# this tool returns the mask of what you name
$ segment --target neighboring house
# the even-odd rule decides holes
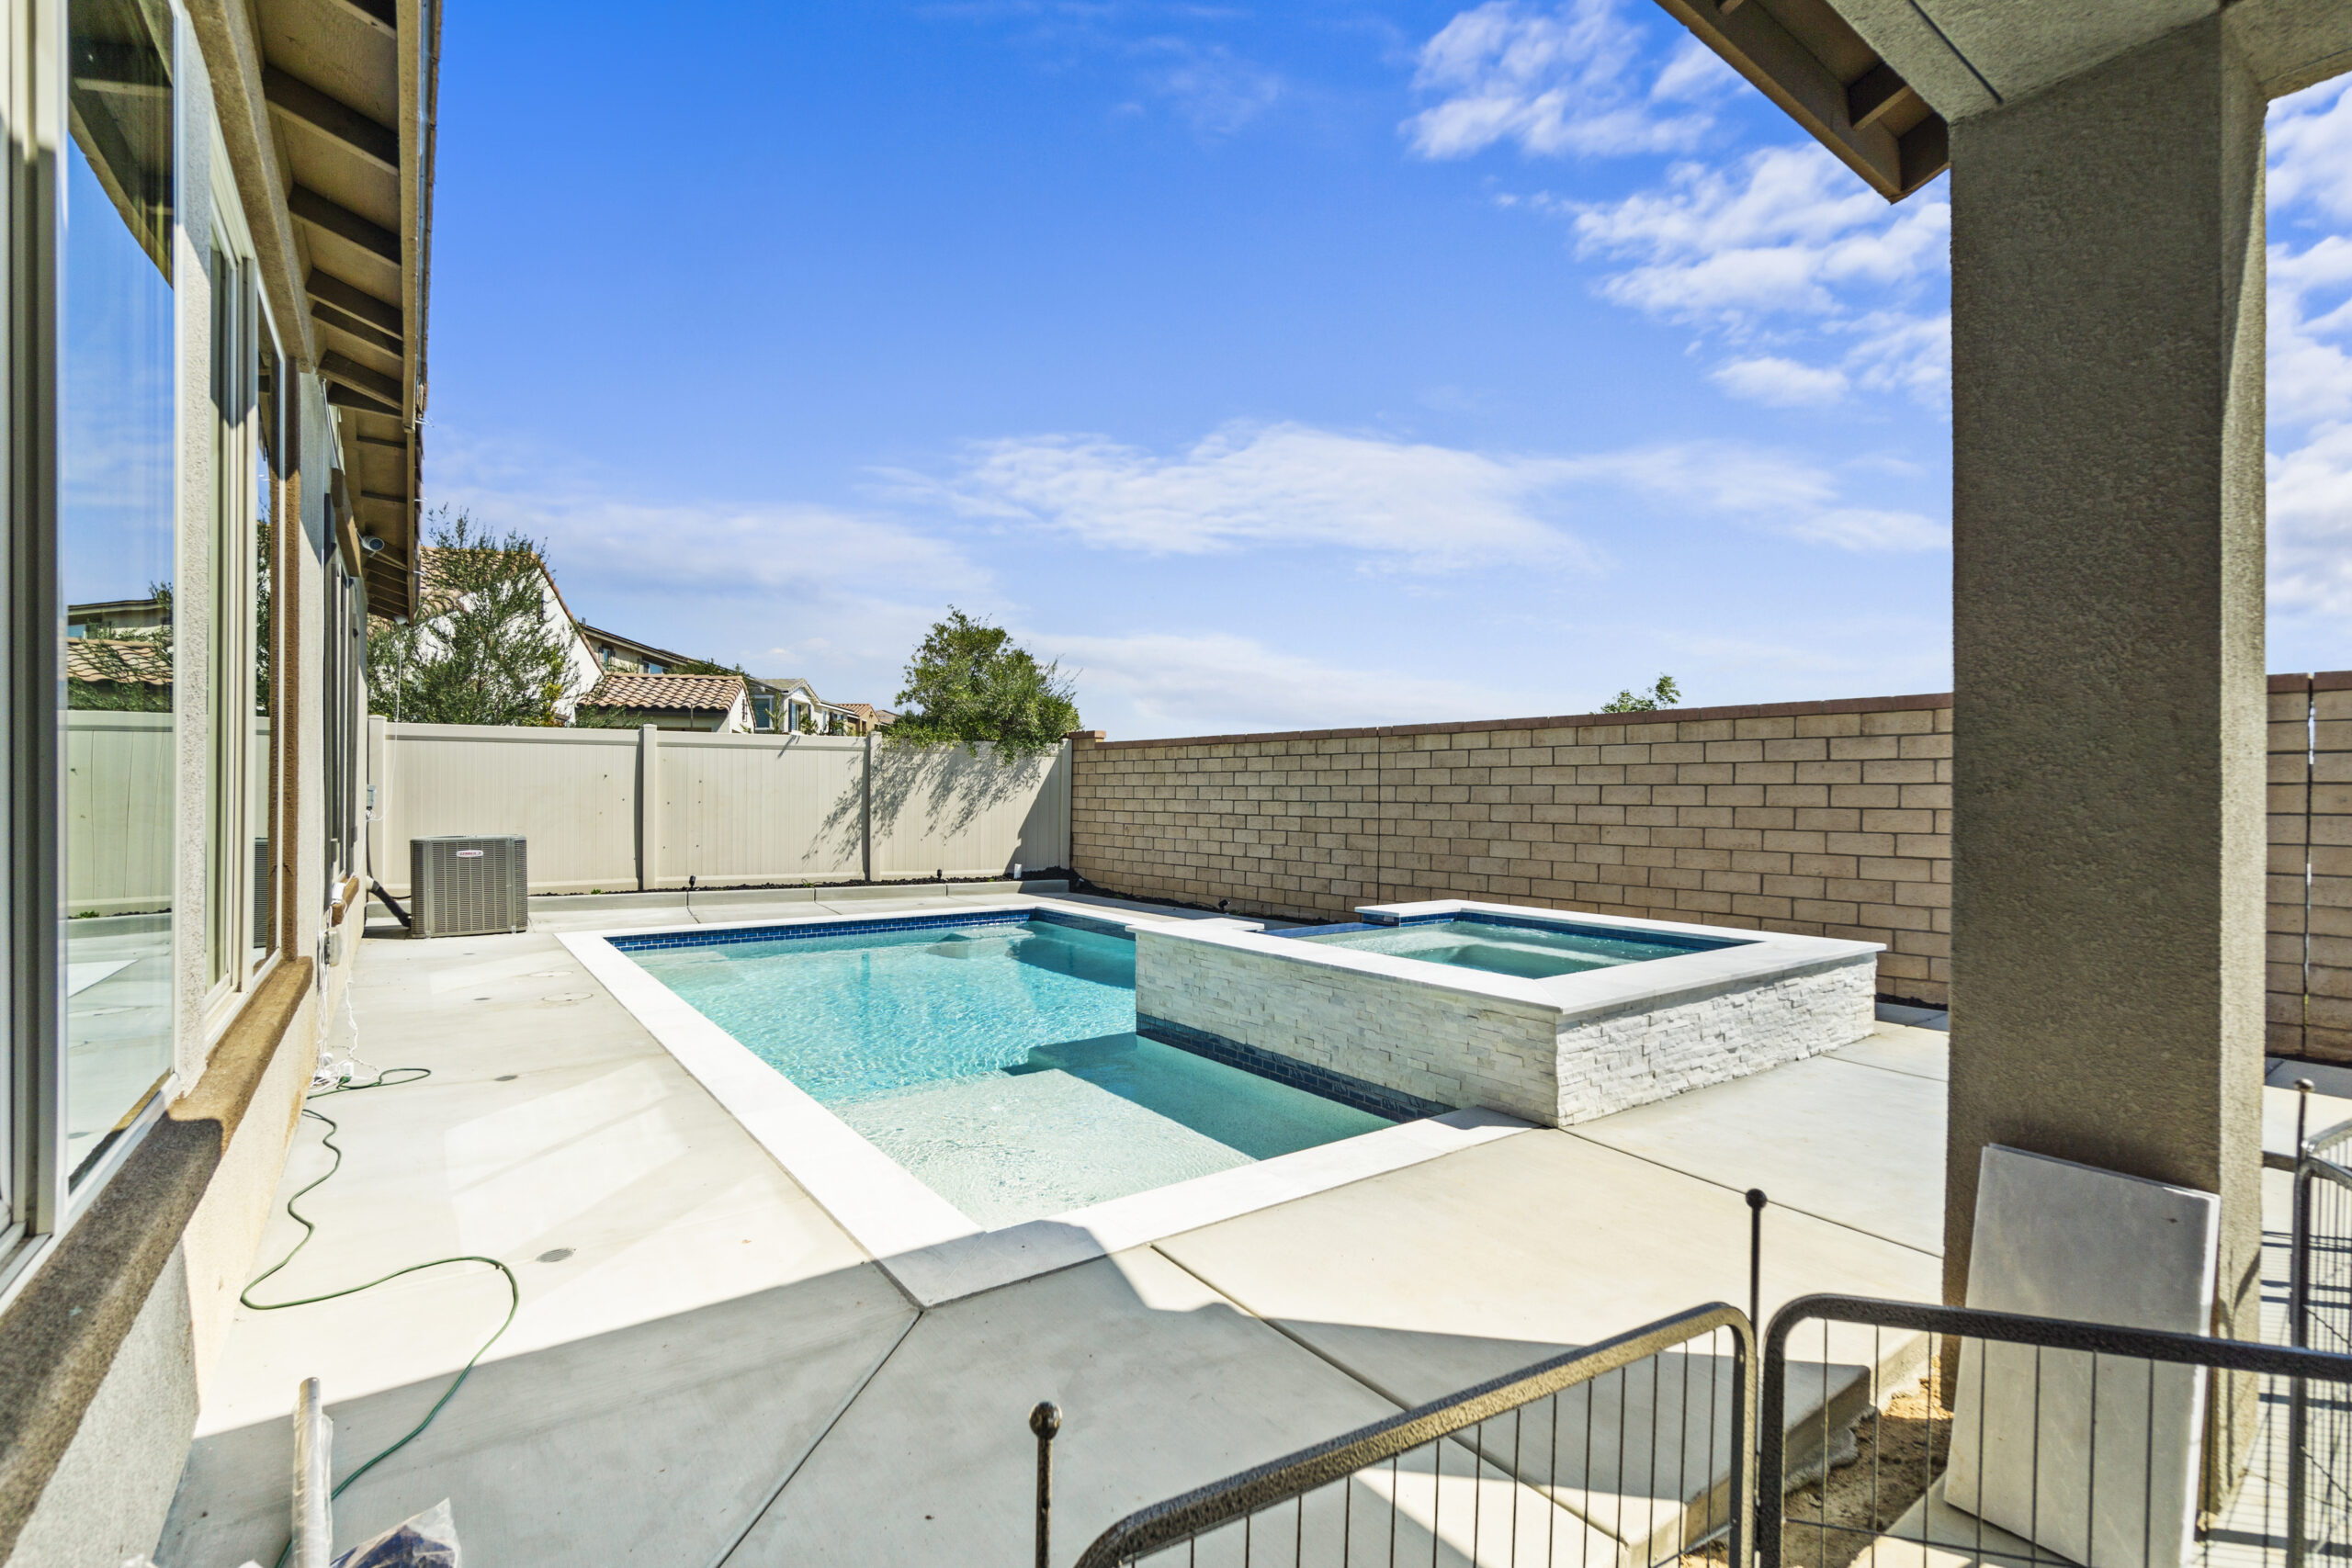
[[[833,712],[807,681],[795,677],[751,678],[755,731],[797,733],[805,728],[813,733],[828,733]]]
[[[593,643],[580,622],[571,615],[544,560],[540,561],[542,614],[546,626],[565,639],[567,689],[572,695],[556,705],[558,718],[569,723],[580,696],[598,683],[604,673]],[[420,614],[423,619],[420,644],[431,643],[434,617],[448,609],[447,594],[436,586],[435,560],[444,552],[428,547],[420,550]]]
[[[172,622],[169,597],[167,593],[144,598],[102,602],[68,605],[66,619],[68,639],[130,631],[153,632],[168,627]]]
[[[842,717],[845,727],[841,732],[854,735],[876,733],[896,722],[899,715],[864,703],[843,703],[833,705],[833,710]]]
[[[739,675],[614,674],[606,674],[579,703],[582,721],[607,725],[652,726],[659,728],[741,734],[752,730],[751,694],[746,678]]]
[[[173,649],[168,641],[84,636],[70,639],[65,646],[64,663],[71,707],[102,705],[170,710],[169,690],[174,683]]]
[[[581,623],[578,628],[600,671],[610,673],[662,675],[675,672],[679,667],[705,662]]]
[[[861,703],[830,703],[821,698],[807,681],[795,677],[768,677],[750,680],[755,731],[797,733],[806,726],[809,732],[834,735],[862,736],[894,723],[897,716]]]

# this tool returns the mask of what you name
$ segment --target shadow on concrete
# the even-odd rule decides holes
[[[468,1559],[493,1564],[662,1563],[704,1568],[733,1540],[901,1337],[915,1314],[870,1264],[480,1366],[424,1436],[365,1476],[334,1506],[337,1551],[447,1496]],[[175,1568],[273,1561],[288,1537],[292,1446],[289,1421],[275,1420],[205,1437],[195,1443],[156,1557]],[[449,1385],[444,1375],[356,1399],[330,1402],[337,1482],[415,1425]]]
[[[1148,1247],[933,1308],[918,1318],[875,1267],[863,1266],[484,1364],[422,1438],[368,1474],[335,1506],[338,1551],[447,1496],[468,1555],[505,1568],[605,1562],[707,1568],[711,1564],[1014,1562],[1030,1551],[1035,1450],[1024,1418],[1037,1399],[1055,1399],[1067,1415],[1057,1453],[1058,1562],[1129,1511],[1396,1413],[1398,1404],[1283,1331],[1250,1314]],[[1519,1540],[1568,1543],[1587,1562],[1640,1562],[1653,1544],[1703,1534],[1704,1509],[1722,1510],[1729,1450],[1729,1362],[1676,1354],[1542,1406],[1318,1496],[1287,1521],[1315,1557],[1385,1560],[1391,1523],[1412,1561],[1468,1563]],[[287,1536],[289,1424],[274,1420],[206,1437],[196,1444],[157,1556],[175,1568],[273,1559]],[[414,1424],[447,1386],[441,1376],[331,1405],[338,1480]],[[1541,1360],[1566,1347],[1329,1325],[1382,1337],[1385,1359],[1476,1355],[1512,1366]],[[1202,1562],[1224,1559],[1231,1543],[1205,1542]]]

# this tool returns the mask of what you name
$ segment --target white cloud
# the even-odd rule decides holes
[[[1055,434],[978,445],[960,472],[942,481],[899,474],[901,494],[978,515],[1056,528],[1097,547],[1165,554],[1202,555],[1247,548],[1335,548],[1434,571],[1501,562],[1593,569],[1601,563],[1563,524],[1566,518],[1627,497],[1659,513],[1721,517],[1845,548],[1929,548],[1918,536],[1882,527],[1874,535],[1815,520],[1839,510],[1839,482],[1827,470],[1782,451],[1732,442],[1678,443],[1563,457],[1489,454],[1297,426],[1232,424],[1170,457],[1094,435]]]
[[[1819,147],[1807,144],[1758,150],[1727,169],[1688,163],[1674,165],[1663,185],[1612,203],[1581,206],[1575,228],[1580,251],[1633,263],[1611,279],[1608,292],[1622,302],[1685,320],[1718,319],[1740,324],[1776,310],[1817,315],[1839,312],[1843,286],[1901,287],[1933,276],[1945,260],[1950,206],[1934,193],[1892,208]]]
[[[1945,548],[1951,544],[1947,527],[1919,513],[1908,512],[1843,508],[1823,511],[1791,524],[1786,530],[1793,536],[1859,552],[1920,551]]]
[[[1739,344],[1808,340],[1831,353],[1832,364],[1807,362],[1784,353],[1738,355],[1713,372],[1718,383],[1734,396],[1781,405],[1835,402],[1853,387],[1899,392],[1928,407],[1941,408],[1949,393],[1949,313],[1917,309],[1917,298],[1939,288],[1948,265],[1950,205],[1938,190],[1891,208],[1817,145],[1761,148],[1727,165],[1678,163],[1659,185],[1610,203],[1555,204],[1572,213],[1578,254],[1620,264],[1600,282],[1603,297],[1654,316],[1706,329]]]
[[[1682,101],[1703,103],[1724,92],[1736,90],[1742,79],[1724,60],[1697,38],[1687,34],[1679,36],[1651,87],[1650,97],[1656,102]]]
[[[2352,78],[2346,77],[2280,100],[2270,111],[2268,194],[2273,241],[2268,249],[2267,353],[2269,588],[2273,604],[2281,613],[2316,615],[2322,623],[2312,634],[2324,643],[2341,642],[2343,616],[2352,615],[2352,242],[2341,231],[2352,215]]]
[[[1180,39],[1154,39],[1144,47],[1150,52],[1163,52],[1172,57],[1172,62],[1149,73],[1153,90],[1170,101],[1197,134],[1210,139],[1232,134],[1274,104],[1283,92],[1282,77],[1216,45],[1200,46]]]
[[[1888,310],[1867,313],[1846,327],[1857,339],[1844,360],[1850,379],[1868,389],[1904,392],[1922,406],[1941,409],[1950,398],[1951,355],[1950,312],[1921,314]]]
[[[1465,156],[1504,141],[1534,154],[1608,155],[1686,150],[1695,145],[1713,122],[1706,102],[1728,82],[1730,73],[1678,49],[1644,93],[1637,85],[1647,33],[1620,13],[1619,0],[1568,0],[1549,11],[1511,0],[1490,0],[1456,16],[1424,45],[1419,56],[1415,87],[1442,98],[1408,119],[1403,128],[1417,153],[1434,160]]]
[[[1587,485],[1611,485],[1645,497],[1717,513],[1770,520],[1805,514],[1836,498],[1836,482],[1826,471],[1788,453],[1730,442],[1694,442],[1661,445],[1561,460],[1562,472]]]
[[[2287,454],[2272,452],[2268,463],[2269,587],[2274,601],[2286,609],[2316,611],[2337,617],[2352,614],[2352,423],[2338,423]]]
[[[1586,564],[1589,552],[1554,523],[1547,502],[1565,479],[1558,463],[1329,432],[1296,424],[1231,424],[1171,457],[1095,435],[1059,434],[980,443],[954,480],[926,488],[968,513],[1032,520],[1070,532],[1091,545],[1159,554],[1202,554],[1250,547],[1322,547],[1401,557],[1431,568],[1504,558]]]
[[[2352,241],[2332,234],[2297,252],[2283,244],[2271,247],[2268,258],[2268,408],[2274,423],[2346,417],[2352,407]]]
[[[1591,570],[1602,563],[1563,523],[1616,495],[1662,513],[1726,517],[1803,538],[1857,548],[1854,531],[1813,522],[1840,506],[1836,475],[1785,451],[1736,442],[1683,442],[1571,456],[1491,454],[1294,425],[1231,424],[1170,457],[1091,434],[1049,434],[979,444],[948,480],[892,474],[901,495],[971,514],[1063,530],[1094,547],[1163,555],[1335,547],[1434,572],[1505,561]],[[1883,530],[1875,547],[1928,547]]]
[[[2320,212],[2337,219],[2352,219],[2352,76],[2339,77],[2274,104],[2267,119],[2267,133],[2271,163],[2267,185],[2267,197],[2274,210],[2305,200]]]
[[[870,684],[884,678],[949,601],[981,608],[996,596],[993,576],[951,543],[893,520],[828,507],[792,504],[652,503],[546,485],[542,475],[517,474],[507,460],[447,440],[436,453],[433,502],[463,508],[492,530],[516,529],[546,542],[560,588],[575,616],[697,657],[787,666],[752,671],[820,677],[831,671]]]
[[[1098,637],[1038,634],[1024,640],[1082,675],[1082,693],[1121,700],[1139,720],[1163,735],[1357,727],[1433,721],[1518,712],[1527,699],[1490,682],[1435,679],[1373,668],[1360,661],[1330,663],[1267,648],[1253,638],[1229,634]]]
[[[2319,616],[2312,635],[2324,643],[2341,642],[2343,616],[2352,615],[2352,242],[2342,231],[2352,216],[2352,79],[2344,77],[2274,103],[2268,118],[2270,243],[2267,255],[2268,571],[2272,603],[2280,612]]]
[[[1736,398],[1776,407],[1823,406],[1841,401],[1849,389],[1848,377],[1835,367],[1818,367],[1777,355],[1727,361],[1710,372],[1710,378]]]

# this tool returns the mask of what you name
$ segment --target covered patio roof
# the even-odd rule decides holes
[[[2095,5],[2048,6],[2027,0],[1658,0],[1662,7],[1774,101],[1828,150],[1892,202],[1904,199],[1949,166],[1949,122],[1999,107],[2224,8],[2220,0],[2133,0]],[[2226,10],[2263,91],[2277,97],[2352,68],[2352,7],[2307,0],[2242,0]]]
[[[261,0],[258,5],[190,7],[218,96],[223,136],[254,229],[263,288],[288,356],[329,383],[329,401],[340,412],[343,481],[331,504],[347,558],[364,574],[373,612],[410,615],[416,600],[434,148],[440,14],[436,0]],[[382,540],[382,549],[363,551],[362,537]]]

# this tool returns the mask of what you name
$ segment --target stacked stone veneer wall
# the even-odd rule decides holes
[[[1817,1055],[1863,1039],[1875,1026],[1875,987],[1870,962],[1860,960],[1644,1013],[1622,1013],[1570,1024],[1558,1034],[1559,1122],[1566,1125]]]
[[[1425,1100],[1453,1107],[1482,1106],[1544,1124],[1555,1120],[1556,1009],[1419,986],[1390,977],[1301,963],[1263,953],[1137,931],[1136,1009],[1139,1016],[1161,1019]]]
[[[1570,1124],[1831,1050],[1864,1037],[1873,1026],[1873,980],[1868,956],[1645,1009],[1577,1018],[1553,1007],[1486,997],[1242,946],[1137,930],[1136,1011],[1428,1100],[1458,1107],[1484,1107],[1543,1124]]]
[[[1879,993],[1941,1006],[1948,999],[1952,708],[1949,694],[1771,705],[1108,743],[1082,731],[1072,752],[1072,869],[1113,892],[1210,905],[1227,898],[1235,914],[1333,919],[1363,904],[1450,897],[1880,942]]]

